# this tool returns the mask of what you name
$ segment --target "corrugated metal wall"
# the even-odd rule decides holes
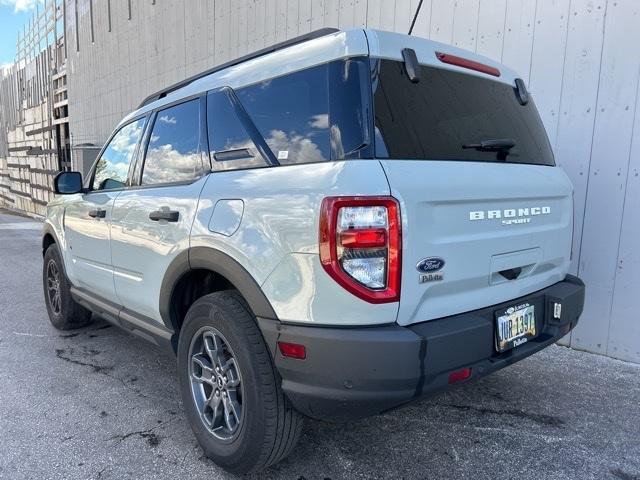
[[[640,362],[640,318],[633,303],[640,295],[640,121],[636,122],[640,65],[640,1],[629,0],[424,0],[414,34],[452,44],[489,56],[516,69],[528,83],[539,108],[560,165],[564,167],[574,182],[576,215],[573,269],[588,283],[587,307],[581,322],[568,341],[575,347]],[[146,95],[198,71],[281,40],[325,26],[362,26],[407,32],[417,0],[66,0],[69,68],[71,130],[75,143],[103,143],[116,122]]]

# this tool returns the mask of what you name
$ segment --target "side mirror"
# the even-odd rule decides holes
[[[80,172],[70,171],[68,172],[61,172],[54,178],[54,191],[58,194],[74,194],[82,191],[82,176]]]

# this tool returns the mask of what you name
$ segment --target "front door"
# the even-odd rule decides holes
[[[110,246],[110,226],[115,199],[126,185],[130,165],[144,128],[145,118],[140,118],[120,128],[113,136],[97,161],[92,173],[92,177],[88,184],[88,191],[77,196],[77,201],[69,203],[65,210],[64,225],[70,260],[67,264],[67,275],[73,284],[109,301],[117,302],[113,280],[113,271]]]
[[[142,172],[133,180],[140,184],[122,191],[114,203],[111,232],[111,242],[115,289],[120,304],[127,309],[161,323],[159,309],[159,295],[164,275],[172,261],[181,253],[189,249],[189,236],[194,219],[200,193],[206,180],[205,174],[211,169],[202,141],[206,143],[204,115],[200,97],[159,110],[153,117],[150,134],[146,135],[144,155],[140,155],[135,170]]]

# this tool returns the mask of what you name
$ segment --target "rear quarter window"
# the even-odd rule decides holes
[[[330,160],[329,113],[327,66],[323,65],[269,80],[237,90],[237,96],[280,164],[313,163]]]
[[[207,108],[209,144],[214,170],[228,170],[285,165],[314,163],[355,158],[373,158],[373,150],[370,132],[372,120],[369,67],[368,58],[358,57],[326,63],[235,89],[225,87],[208,93]]]

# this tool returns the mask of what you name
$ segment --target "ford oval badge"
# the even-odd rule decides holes
[[[431,273],[436,272],[440,270],[445,266],[445,262],[442,258],[438,257],[429,257],[424,259],[423,259],[418,263],[416,267],[418,271],[425,273]]]

